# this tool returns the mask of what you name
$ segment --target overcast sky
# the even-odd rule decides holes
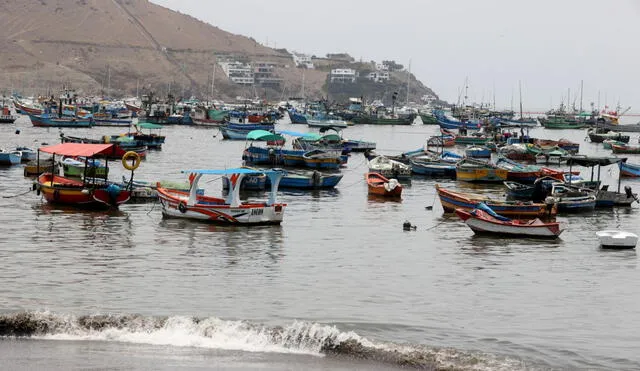
[[[494,93],[497,107],[511,107],[511,100],[518,107],[518,81],[522,80],[524,108],[546,110],[566,99],[569,88],[573,99],[579,104],[580,80],[584,81],[584,106],[597,101],[599,91],[601,105],[615,106],[619,100],[622,107],[633,106],[633,111],[640,111],[640,0],[444,0],[348,1],[326,0],[314,2],[287,0],[236,0],[227,2],[194,0],[152,0],[153,2],[190,15],[230,32],[251,37],[269,46],[318,55],[341,52],[347,52],[357,59],[374,60],[392,59],[407,66],[411,60],[411,71],[424,83],[449,102],[456,102],[468,77],[468,101],[492,103]]]

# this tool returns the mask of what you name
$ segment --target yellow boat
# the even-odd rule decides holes
[[[456,166],[456,176],[458,180],[473,182],[492,182],[501,183],[507,180],[508,170],[499,168],[488,162],[469,159],[463,159]]]

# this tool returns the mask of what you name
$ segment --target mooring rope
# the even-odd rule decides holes
[[[7,196],[1,196],[4,198],[11,198],[21,196],[33,191],[31,188],[29,190],[19,194]]]

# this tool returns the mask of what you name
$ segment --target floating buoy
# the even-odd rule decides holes
[[[417,228],[417,226],[413,225],[408,221],[405,221],[403,224],[403,230],[408,231],[412,230],[416,230]]]
[[[20,134],[20,129],[16,129],[15,134]]]

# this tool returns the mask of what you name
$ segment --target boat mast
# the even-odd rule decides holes
[[[523,112],[522,97],[521,82],[519,79],[519,95],[520,105],[520,119],[524,118],[523,117]]]
[[[582,114],[583,104],[583,80],[581,80],[580,95],[580,107],[579,114]]]
[[[214,97],[215,76],[216,68],[216,61],[214,60],[212,75],[211,84],[211,101],[213,101]]]
[[[107,89],[107,96],[110,96],[110,66],[108,63],[107,68],[107,78],[108,82]]]
[[[409,62],[407,74],[407,89],[406,104],[408,107],[409,103],[410,82],[411,72],[411,60],[410,58]]]

